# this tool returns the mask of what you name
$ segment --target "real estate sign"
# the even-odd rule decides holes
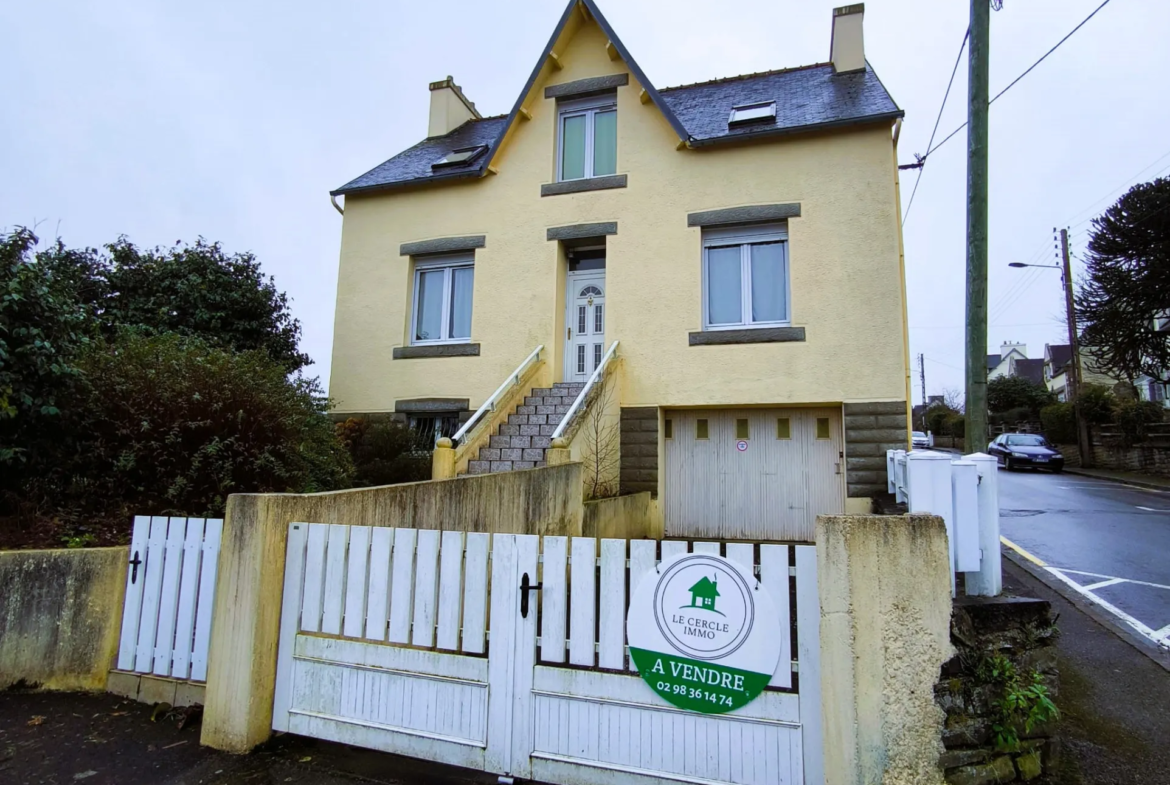
[[[780,650],[780,630],[774,605],[767,591],[746,568],[719,555],[693,553],[666,560],[643,577],[632,596],[627,619],[627,632],[631,656],[642,678],[664,699],[681,708],[706,713],[721,713],[740,708],[758,696],[770,680],[776,668]]]

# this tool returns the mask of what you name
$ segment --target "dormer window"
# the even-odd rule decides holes
[[[558,107],[558,181],[564,181],[613,175],[616,171],[616,96],[612,93],[604,95],[571,101],[561,102]]]
[[[442,158],[432,164],[432,169],[467,164],[479,158],[487,149],[487,145],[476,146],[457,149],[448,153]]]
[[[732,108],[728,122],[729,127],[749,123],[765,121],[775,121],[776,111],[775,101],[765,102],[741,105]]]

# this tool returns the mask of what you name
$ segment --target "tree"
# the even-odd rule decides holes
[[[431,452],[417,450],[417,435],[405,425],[389,421],[373,421],[357,418],[350,418],[337,425],[338,437],[348,449],[354,465],[353,485],[358,488],[427,480],[431,478]]]
[[[1044,385],[1035,383],[1023,377],[1003,376],[989,381],[987,388],[988,408],[993,414],[1025,409],[1032,415],[1037,414],[1041,408],[1053,402],[1054,397]]]
[[[587,500],[616,496],[619,492],[618,481],[620,457],[620,426],[612,411],[612,376],[607,376],[603,383],[589,397],[581,428],[584,494]]]
[[[1082,343],[1100,371],[1124,379],[1132,380],[1143,374],[1164,383],[1170,382],[1170,343],[1165,332],[1156,331],[1154,318],[1170,316],[1170,179],[1159,179],[1133,187],[1102,215],[1094,219],[1086,257],[1086,277],[1081,281],[1076,298],[1076,312],[1082,331]]]

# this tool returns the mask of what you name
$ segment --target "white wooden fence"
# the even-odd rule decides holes
[[[222,523],[219,519],[137,516],[134,520],[117,666],[117,670],[195,681],[205,681]]]
[[[766,784],[822,783],[818,603],[815,547],[744,543],[594,539],[293,523],[289,532],[273,719],[274,729],[480,769],[501,775],[576,785],[624,782],[661,785],[680,782]],[[710,715],[684,711],[665,702],[636,675],[625,644],[628,596],[659,560],[690,551],[720,553],[751,568],[774,599],[783,636],[780,663],[767,691],[734,714]]]
[[[958,457],[942,452],[890,450],[887,454],[888,492],[896,494],[897,502],[906,502],[910,513],[930,513],[941,516],[946,524],[951,556],[952,591],[956,572],[965,572],[966,594],[974,596],[996,596],[1002,591],[1002,579],[997,482],[998,462],[994,457],[981,453]]]

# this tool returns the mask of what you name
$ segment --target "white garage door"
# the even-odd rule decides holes
[[[726,410],[670,410],[665,413],[665,511],[666,535],[673,537],[716,537],[724,539],[764,539],[813,542],[816,515],[844,512],[844,462],[839,409],[730,409]]]

